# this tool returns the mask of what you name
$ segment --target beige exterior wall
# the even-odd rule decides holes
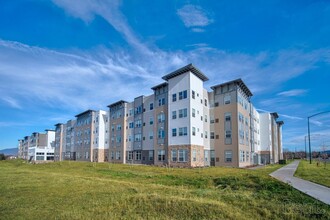
[[[109,162],[114,163],[126,163],[126,139],[127,135],[126,131],[127,123],[126,117],[127,119],[127,103],[121,102],[114,106],[110,107],[110,111],[109,120],[110,124],[109,129],[109,142],[108,158]],[[116,141],[118,137],[121,137],[121,142],[119,143]],[[116,155],[118,151],[120,156],[120,157],[116,159]],[[117,125],[121,125],[121,129],[119,131]],[[120,113],[120,118],[119,116]]]

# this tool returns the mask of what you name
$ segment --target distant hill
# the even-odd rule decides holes
[[[18,148],[6,148],[8,149],[4,149],[0,150],[0,154],[3,153],[1,154],[10,155],[17,156],[18,154]]]

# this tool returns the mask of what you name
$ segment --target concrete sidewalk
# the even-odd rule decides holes
[[[293,176],[298,166],[300,161],[299,160],[295,160],[295,161],[281,168],[270,174],[270,176],[271,176],[285,183],[289,184],[296,189],[308,195],[329,205],[330,205],[330,188],[298,178]]]

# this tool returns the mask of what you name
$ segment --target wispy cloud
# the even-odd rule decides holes
[[[208,26],[209,24],[213,23],[213,19],[209,18],[209,17],[208,13],[199,6],[189,4],[184,6],[181,9],[177,10],[177,13],[183,22],[186,27],[191,28],[193,28],[191,30],[195,32],[204,32],[204,30],[202,27]]]
[[[307,93],[308,91],[309,90],[299,89],[293,89],[295,90],[290,90],[281,92],[276,95],[280,96],[284,96],[288,97],[295,96],[301,96]]]
[[[11,107],[14,108],[18,109],[22,109],[22,108],[18,101],[10,97],[2,97],[1,99],[7,104]]]
[[[304,118],[295,116],[292,116],[284,114],[279,114],[280,117],[282,117],[294,120],[304,120]]]

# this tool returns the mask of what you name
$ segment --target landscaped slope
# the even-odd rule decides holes
[[[309,219],[313,218],[330,219],[330,207],[315,200],[268,176],[270,172],[274,171],[279,165],[272,166],[258,170],[250,170],[227,168],[182,169],[163,168],[147,166],[138,166],[75,162],[62,162],[38,165],[26,164],[21,160],[0,162],[0,219],[114,219],[118,218],[127,219],[286,219],[290,218]]]

